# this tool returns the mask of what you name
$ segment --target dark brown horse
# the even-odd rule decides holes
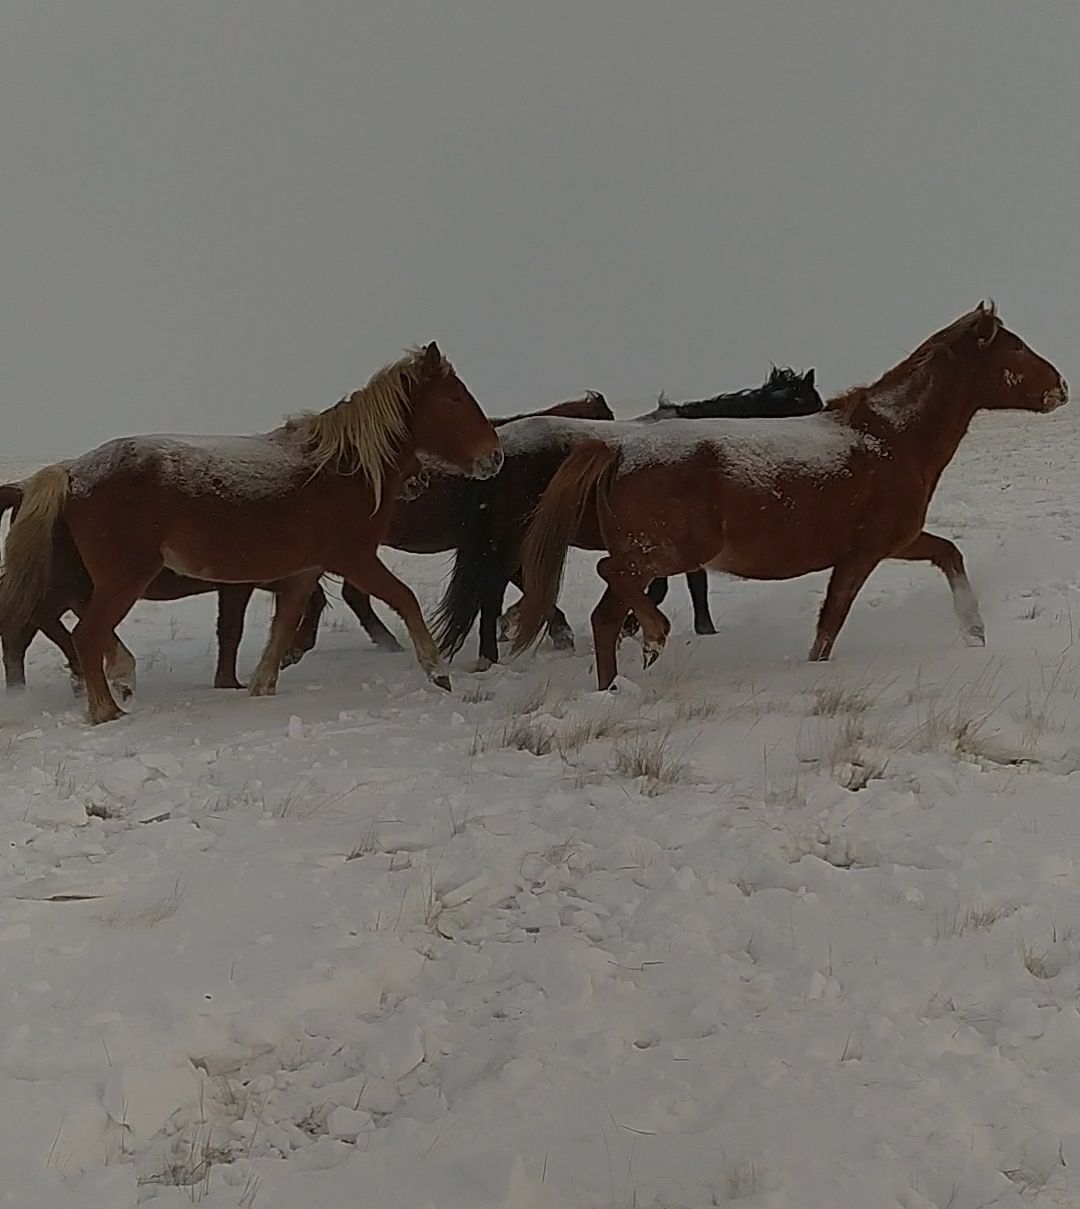
[[[253,696],[274,693],[283,654],[323,570],[338,574],[390,604],[405,619],[419,662],[432,682],[449,689],[449,678],[412,592],[379,561],[376,552],[389,527],[395,497],[423,455],[474,478],[496,475],[504,460],[496,432],[434,342],[381,370],[362,388],[325,412],[295,417],[270,434],[230,438],[145,437],[116,440],[72,462],[47,467],[28,480],[20,510],[7,539],[5,569],[0,581],[0,633],[18,633],[31,619],[48,590],[57,521],[63,520],[93,583],[93,593],[72,637],[86,685],[89,717],[94,724],[122,716],[104,676],[103,662],[116,626],[163,568],[210,582],[275,583],[278,599],[270,635],[249,689]]]
[[[536,640],[558,589],[569,544],[608,551],[596,568],[607,587],[592,616],[599,688],[608,688],[617,674],[616,645],[623,618],[632,610],[641,622],[646,667],[660,654],[671,626],[643,590],[653,578],[703,566],[749,579],[785,579],[833,568],[809,658],[827,659],[858,591],[877,564],[888,558],[933,562],[947,576],[965,640],[982,644],[984,629],[959,549],[950,541],[922,530],[933,491],[979,407],[1050,413],[1068,400],[1067,385],[1059,372],[1004,326],[993,305],[982,304],[928,339],[873,385],[853,389],[830,402],[825,413],[798,422],[774,421],[748,429],[745,422],[664,423],[635,432],[595,429],[578,441],[546,490],[523,545],[525,589],[515,646],[519,651]]]
[[[79,615],[89,600],[93,584],[62,521],[55,535],[49,590],[32,619],[17,635],[0,636],[7,687],[16,689],[25,685],[25,653],[39,630],[56,644],[67,659],[76,695],[83,690],[72,640],[61,619],[69,611]],[[465,479],[424,467],[402,486],[385,544],[415,553],[439,553],[456,547],[464,521]],[[163,569],[142,594],[145,600],[169,601],[217,591],[218,595],[217,633],[218,651],[214,687],[229,689],[243,688],[237,677],[237,658],[247,606],[256,586],[274,590],[274,585],[216,584]],[[296,663],[315,644],[319,622],[328,602],[321,584],[312,593],[296,631],[283,657],[283,667]],[[345,581],[341,593],[376,645],[385,650],[401,651],[400,644],[373,611],[369,596]],[[106,660],[107,677],[124,700],[132,695],[135,685],[135,660],[118,637]],[[598,419],[614,418],[603,396],[590,391],[585,397],[558,404],[535,414]],[[22,484],[0,485],[0,516],[8,507],[17,510],[22,498]],[[558,632],[570,629],[558,608],[553,611],[552,627]],[[494,428],[525,417],[520,415],[492,420]]]
[[[443,651],[451,654],[460,649],[479,612],[481,665],[498,660],[496,624],[507,582],[518,582],[523,534],[544,490],[574,443],[592,431],[592,426],[539,418],[525,419],[502,430],[506,460],[501,476],[489,484],[467,484],[464,489],[474,496],[468,523],[460,539],[454,570],[436,614],[436,633]],[[751,416],[771,422],[778,417],[808,416],[825,407],[814,385],[814,370],[801,374],[789,369],[774,369],[762,386],[676,406],[662,399],[657,411],[621,424],[611,431],[641,432],[667,420],[693,420],[701,417],[738,419],[737,428]],[[697,633],[715,633],[707,602],[707,583],[704,571],[694,570],[686,573],[694,608],[694,623]],[[651,600],[662,601],[667,589],[667,578],[657,578],[647,589]],[[557,646],[572,647],[572,637],[553,634]],[[519,602],[501,619],[508,632]]]

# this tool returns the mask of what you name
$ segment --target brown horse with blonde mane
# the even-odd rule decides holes
[[[59,648],[67,661],[76,695],[84,688],[71,638],[61,619],[69,611],[80,614],[89,601],[93,584],[65,527],[60,524],[55,531],[49,589],[28,624],[17,634],[0,634],[7,688],[17,689],[25,685],[25,654],[39,630]],[[458,546],[471,498],[464,478],[424,466],[403,485],[383,545],[414,553],[441,553]],[[213,684],[215,688],[242,689],[237,676],[237,660],[247,606],[256,586],[274,591],[274,584],[218,584],[162,570],[145,590],[143,599],[161,602],[218,592],[217,628],[218,654]],[[316,585],[283,658],[283,666],[291,666],[315,646],[320,619],[328,603],[322,585]],[[345,580],[341,595],[376,645],[382,650],[401,651],[400,643],[374,612],[368,595]],[[562,402],[541,411],[490,420],[495,429],[528,416],[544,415],[591,419],[614,419],[603,395],[589,391],[581,398]],[[106,656],[106,673],[123,700],[131,696],[135,683],[135,660],[118,638]],[[0,484],[0,515],[9,508],[17,511],[23,499],[23,484]],[[553,611],[552,627],[570,629],[558,608]]]
[[[607,689],[617,675],[616,646],[622,621],[631,610],[641,623],[645,667],[661,653],[671,626],[643,589],[652,579],[702,567],[750,579],[786,579],[832,568],[810,659],[827,659],[858,591],[874,568],[884,559],[930,561],[947,576],[965,640],[983,644],[984,629],[959,549],[950,541],[922,530],[931,496],[978,408],[1051,412],[1068,401],[1068,387],[1060,372],[1004,326],[993,305],[982,304],[935,334],[872,385],[855,388],[828,403],[826,411],[794,422],[665,421],[635,432],[588,431],[565,460],[542,497],[523,547],[525,590],[514,649],[519,651],[535,642],[558,590],[569,545],[609,552],[596,567],[607,588],[592,615],[598,685]]]
[[[28,624],[48,590],[56,528],[65,524],[94,588],[72,637],[87,690],[89,720],[95,724],[122,716],[104,676],[103,661],[117,625],[163,568],[203,581],[275,584],[277,599],[271,631],[249,690],[254,696],[274,693],[283,654],[322,571],[334,572],[388,603],[405,620],[419,662],[432,682],[448,690],[450,680],[412,592],[380,562],[376,552],[389,527],[395,499],[405,479],[418,470],[421,458],[469,477],[486,478],[500,471],[503,458],[497,433],[434,342],[381,369],[365,386],[326,411],[293,417],[272,433],[232,438],[138,437],[113,441],[76,460],[48,467],[28,479],[19,512],[8,536],[4,572],[0,580],[0,633],[16,633]]]
[[[424,467],[414,481],[406,484],[406,496],[399,500],[384,544],[401,551],[420,554],[443,553],[457,548],[470,521],[470,510],[478,505],[470,481]],[[492,418],[491,423],[497,429],[523,419],[553,417],[611,421],[615,416],[602,394],[590,390],[581,398],[560,403],[543,410],[506,417]],[[342,598],[358,618],[366,632],[380,649],[391,651],[401,650],[398,642],[372,609],[369,596],[347,582],[343,585]],[[324,594],[319,602],[314,594],[301,627],[302,639],[313,644],[320,613],[327,602]],[[572,633],[564,615],[556,604],[551,610],[550,627],[557,641],[569,633],[572,646]]]

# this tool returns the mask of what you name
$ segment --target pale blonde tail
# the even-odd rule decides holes
[[[544,492],[526,534],[522,548],[523,595],[520,605],[513,648],[514,654],[525,649],[537,641],[550,612],[557,601],[568,549],[589,502],[594,497],[603,533],[610,511],[607,498],[611,480],[619,461],[620,449],[597,440],[580,446],[566,458]]]
[[[18,512],[7,538],[0,581],[0,632],[13,632],[25,627],[48,591],[51,571],[54,527],[64,507],[69,489],[69,472],[61,465],[53,465],[40,470],[26,482]]]

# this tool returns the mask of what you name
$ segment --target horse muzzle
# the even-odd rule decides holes
[[[488,479],[498,474],[503,467],[504,459],[504,454],[500,445],[492,453],[474,461],[470,477],[480,480]]]
[[[1044,410],[1048,412],[1054,411],[1063,406],[1069,401],[1069,389],[1067,381],[1062,376],[1058,386],[1047,391],[1043,396]]]

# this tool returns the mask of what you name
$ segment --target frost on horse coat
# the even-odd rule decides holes
[[[965,638],[981,643],[984,629],[959,551],[952,542],[921,530],[932,494],[977,409],[984,407],[1050,412],[1068,400],[1067,384],[1057,370],[1004,327],[994,307],[982,304],[929,338],[875,384],[850,391],[831,402],[826,412],[799,422],[701,425],[658,424],[641,432],[599,431],[576,447],[557,472],[540,503],[523,547],[525,593],[515,647],[520,650],[538,638],[547,606],[557,593],[569,543],[610,552],[596,567],[608,587],[592,615],[599,687],[608,687],[616,674],[616,640],[625,615],[632,610],[641,623],[646,667],[659,655],[671,627],[642,589],[652,578],[699,566],[754,579],[784,579],[833,568],[810,658],[827,659],[856,594],[874,567],[885,558],[932,561],[948,578]]]
[[[476,501],[459,547],[452,576],[435,615],[437,637],[444,652],[453,653],[461,647],[479,611],[481,662],[495,662],[498,657],[496,623],[507,581],[518,578],[521,539],[533,511],[564,457],[575,444],[613,432],[630,441],[652,441],[672,423],[697,425],[723,421],[692,418],[755,415],[765,417],[807,415],[821,410],[824,405],[813,383],[814,370],[800,374],[790,369],[775,369],[761,387],[676,406],[663,401],[656,411],[631,421],[596,425],[565,419],[525,418],[500,430],[508,456],[500,480],[487,485],[468,485]],[[686,574],[694,607],[694,623],[697,633],[715,633],[709,612],[704,572],[693,570]],[[572,633],[566,625],[557,630],[553,619],[548,627],[556,646],[573,647]],[[656,603],[664,597],[668,581],[658,577],[649,588],[649,595]],[[738,427],[755,421],[741,419],[733,421]],[[506,623],[519,606],[515,604],[505,617]]]
[[[28,481],[19,514],[8,536],[4,574],[0,579],[0,633],[24,627],[48,591],[55,529],[63,521],[93,582],[93,595],[72,636],[86,683],[90,721],[106,721],[121,715],[103,673],[103,659],[117,624],[163,568],[221,583],[280,582],[272,631],[250,687],[254,695],[274,692],[283,653],[322,570],[330,570],[388,601],[405,619],[419,660],[432,682],[448,688],[450,682],[412,592],[378,560],[376,551],[387,530],[402,479],[417,470],[420,453],[478,479],[496,474],[503,464],[499,437],[434,342],[379,371],[364,387],[324,412],[297,417],[270,435],[237,438],[127,438],[72,463],[45,468]]]

